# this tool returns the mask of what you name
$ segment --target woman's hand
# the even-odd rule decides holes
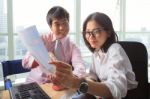
[[[54,64],[56,66],[56,70],[55,75],[56,76],[53,80],[52,82],[56,85],[63,87],[68,88],[72,87],[73,79],[73,77],[72,66],[68,64],[61,61],[51,61],[50,64]]]
[[[54,81],[52,80],[55,79],[55,75],[51,73],[42,73],[42,77],[44,78],[46,79],[44,79],[46,83],[50,83]]]

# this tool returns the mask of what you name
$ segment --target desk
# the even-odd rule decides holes
[[[56,91],[52,89],[52,84],[50,83],[45,83],[47,84],[40,85],[43,90],[53,99],[60,99],[68,93],[70,95],[74,93],[76,91],[72,89],[68,89],[60,91]],[[10,99],[9,91],[7,90],[3,91],[2,92],[2,98],[0,99]]]

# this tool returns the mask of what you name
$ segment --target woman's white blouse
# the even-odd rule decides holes
[[[115,44],[112,44],[106,53],[102,52],[101,50],[97,51],[95,51],[92,58],[93,60],[92,66],[90,68],[90,74],[93,79],[98,80],[98,79],[108,87],[112,94],[114,98],[115,99],[121,99],[121,98],[126,96],[127,92],[127,90],[132,89],[137,87],[137,81],[135,81],[135,75],[133,71],[132,72],[132,67],[127,55],[126,54],[123,48],[117,43],[113,43]]]

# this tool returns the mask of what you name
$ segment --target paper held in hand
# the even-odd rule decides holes
[[[47,62],[50,61],[51,58],[49,57],[47,49],[46,49],[42,40],[40,36],[38,31],[37,30],[36,26],[31,26],[29,27],[24,29],[20,31],[19,30],[19,35],[21,39],[25,46],[28,50],[33,56],[38,63],[40,64],[43,71],[46,72],[54,73],[55,71],[55,66],[52,65]]]

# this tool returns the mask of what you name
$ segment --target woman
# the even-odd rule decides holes
[[[89,93],[96,96],[105,98],[116,99],[121,99],[121,98],[126,96],[127,92],[127,90],[131,89],[136,88],[137,84],[135,80],[135,75],[133,71],[132,72],[132,67],[127,55],[126,54],[122,47],[117,42],[117,36],[114,30],[111,20],[108,16],[103,13],[96,12],[91,14],[90,14],[85,21],[83,25],[83,32],[82,32],[84,40],[86,45],[93,54],[92,58],[93,62],[90,68],[90,77],[86,78],[78,78],[74,77],[72,72],[71,70],[71,66],[65,63],[59,61],[57,62],[51,62],[51,63],[56,65],[56,78],[53,82],[59,85],[77,89],[81,92],[84,93]],[[59,75],[63,75],[61,77],[61,79]]]

